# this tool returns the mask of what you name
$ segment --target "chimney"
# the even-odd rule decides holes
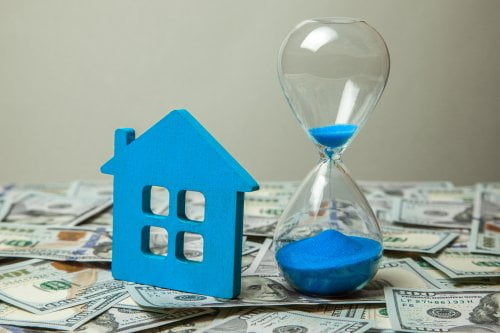
[[[122,154],[127,145],[128,145],[135,140],[135,130],[131,128],[120,128],[115,130],[114,154],[113,155],[118,156]]]

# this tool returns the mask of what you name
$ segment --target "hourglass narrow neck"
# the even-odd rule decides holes
[[[317,145],[321,153],[325,154],[328,158],[335,159],[340,158],[340,156],[343,151],[355,134],[358,128],[358,126],[354,124],[335,124],[321,127],[317,127],[308,129],[308,132],[311,138]]]
[[[319,153],[320,163],[325,163],[330,162],[335,164],[343,162],[341,160],[343,150],[339,152],[333,152],[335,151],[328,148],[320,147],[319,148]]]

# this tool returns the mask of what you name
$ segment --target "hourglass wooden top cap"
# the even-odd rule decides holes
[[[375,29],[362,20],[350,18],[314,18],[300,23],[286,36],[280,49],[278,60],[278,75],[285,96],[300,123],[315,142],[325,146],[346,145],[364,123],[376,105],[386,84],[389,71],[389,55],[385,42]],[[318,137],[311,134],[312,129],[324,128],[339,125],[354,125],[348,128],[355,130],[347,140],[328,140],[321,142]],[[348,127],[344,127],[341,132],[345,134]]]

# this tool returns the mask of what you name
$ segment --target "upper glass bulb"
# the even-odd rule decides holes
[[[278,76],[285,95],[292,109],[299,121],[313,141],[317,144],[320,150],[330,156],[334,153],[341,153],[366,120],[378,101],[386,84],[389,72],[389,55],[385,42],[377,32],[364,21],[350,18],[323,18],[304,21],[295,27],[285,39],[281,47],[278,59]]]

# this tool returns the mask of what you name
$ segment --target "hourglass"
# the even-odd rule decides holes
[[[369,282],[376,272],[383,248],[380,230],[376,218],[361,191],[346,170],[341,160],[342,153],[362,127],[377,103],[384,89],[389,74],[389,54],[385,43],[381,36],[364,21],[350,18],[321,18],[304,21],[294,28],[284,40],[279,53],[278,64],[278,73],[283,92],[296,118],[319,150],[320,162],[306,177],[292,198],[279,220],[274,237],[275,258],[282,273],[291,286],[304,293],[319,295],[339,295],[360,289]]]

